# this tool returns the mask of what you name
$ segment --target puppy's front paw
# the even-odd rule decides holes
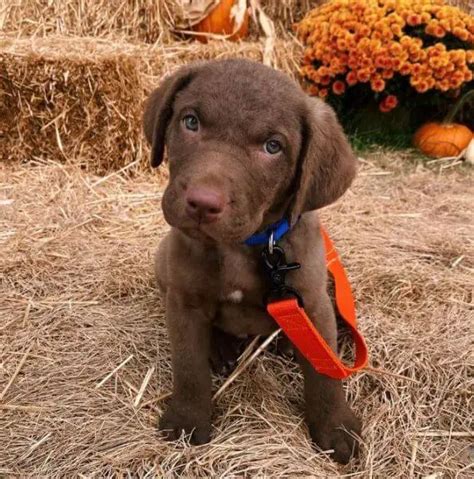
[[[168,408],[159,421],[159,428],[167,440],[173,441],[179,439],[183,432],[190,437],[190,443],[194,445],[198,445],[206,443],[210,441],[211,423],[210,413],[206,412],[200,412],[196,409],[193,410],[193,405],[186,407],[181,407],[172,403],[168,407]]]
[[[359,449],[359,441],[355,436],[360,436],[362,427],[361,422],[355,415],[348,406],[344,404],[332,410],[323,412],[321,411],[308,420],[309,431],[312,439],[321,449],[326,450],[331,449],[335,451],[331,454],[334,460],[342,464],[347,464],[351,458],[357,456]]]

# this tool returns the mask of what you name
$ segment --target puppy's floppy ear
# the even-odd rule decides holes
[[[151,146],[151,167],[157,167],[162,163],[166,137],[166,130],[173,113],[173,105],[176,94],[187,86],[192,79],[194,71],[188,67],[183,67],[172,75],[166,78],[160,86],[151,93],[145,103],[145,109],[143,119],[145,137]]]
[[[307,105],[302,118],[302,145],[296,175],[296,189],[291,214],[293,220],[306,211],[318,209],[333,202],[341,196],[351,184],[356,172],[356,159],[332,108],[321,100],[313,98],[308,98]]]

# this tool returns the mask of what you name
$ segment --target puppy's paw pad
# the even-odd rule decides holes
[[[174,441],[179,439],[183,434],[189,437],[190,443],[194,445],[204,444],[210,441],[211,425],[210,420],[197,417],[188,417],[184,414],[169,408],[159,421],[159,428],[165,440]]]
[[[347,464],[352,458],[357,456],[359,451],[359,441],[358,437],[360,437],[362,428],[360,420],[355,416],[349,408],[341,414],[328,415],[326,420],[314,422],[309,425],[310,434],[313,441],[323,450],[333,450],[332,457],[336,462],[343,464]]]

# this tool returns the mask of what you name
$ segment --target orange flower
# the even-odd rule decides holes
[[[398,98],[394,95],[388,95],[385,100],[385,103],[391,108],[395,108],[398,104]]]
[[[323,88],[319,90],[318,96],[321,98],[326,98],[328,94],[328,90],[327,88]]]
[[[422,19],[421,15],[417,14],[409,14],[406,19],[408,25],[412,26],[416,26],[422,23]]]
[[[413,75],[417,75],[420,74],[421,70],[421,65],[418,63],[413,63],[411,67],[411,72],[409,72]]]
[[[441,68],[434,71],[433,76],[437,79],[443,79],[448,72],[449,71],[445,68]]]
[[[348,61],[347,64],[347,66],[351,69],[357,69],[359,64],[358,60],[355,56],[351,56]]]
[[[358,44],[358,48],[362,51],[364,51],[370,47],[370,39],[365,37],[360,40]]]
[[[464,72],[460,71],[454,71],[449,77],[455,81],[462,81],[464,77]]]
[[[456,67],[455,66],[452,62],[449,62],[443,70],[445,70],[447,72],[452,72],[454,71]]]
[[[410,60],[414,62],[415,62],[419,61],[421,56],[421,52],[418,50],[415,51],[410,53]]]
[[[319,82],[322,85],[329,85],[330,81],[331,81],[331,77],[329,75],[325,75],[325,76],[320,77]]]
[[[380,102],[379,107],[380,111],[385,113],[389,112],[395,108],[398,104],[398,98],[393,95],[389,95],[386,97]]]
[[[331,73],[330,72],[329,68],[325,66],[321,66],[317,71],[321,77],[326,76],[327,76]]]
[[[361,25],[358,30],[358,34],[362,37],[368,37],[371,32],[370,28],[366,25]]]
[[[385,28],[386,24],[387,23],[383,20],[385,19],[380,19],[376,21],[375,20],[373,27],[374,30],[381,31]]]
[[[445,36],[446,30],[445,32],[444,28],[440,25],[434,29],[433,35],[437,37],[437,38],[441,38]]]
[[[430,21],[431,17],[430,13],[426,12],[422,12],[424,13],[421,13],[421,19],[422,23],[428,23]]]
[[[311,96],[317,96],[319,91],[318,87],[316,85],[312,84],[310,84],[310,85],[306,87],[306,92]]]
[[[410,63],[406,63],[402,65],[399,70],[400,74],[405,76],[410,74],[412,71],[412,66]]]
[[[369,44],[369,50],[374,51],[379,50],[382,46],[382,41],[381,43],[380,39],[376,39],[372,38]]]
[[[360,62],[360,66],[365,69],[368,68],[370,68],[373,64],[372,60],[370,58],[366,57],[364,58],[362,58]]]
[[[396,57],[401,55],[403,51],[403,47],[398,43],[394,42],[390,45],[389,50],[390,54],[391,54]]]
[[[373,40],[374,39],[381,40],[384,38],[384,34],[383,33],[379,31],[375,31],[372,35]]]
[[[347,41],[344,39],[338,39],[337,42],[337,48],[342,51],[347,50],[348,46]]]
[[[450,83],[448,79],[442,79],[436,83],[437,88],[441,90],[442,91],[448,91],[450,88]]]
[[[357,72],[357,77],[358,81],[364,83],[369,81],[370,79],[370,71],[367,69],[362,69]]]
[[[454,28],[452,33],[461,40],[463,41],[467,41],[469,38],[469,32],[465,29],[457,27],[455,28]]]
[[[425,80],[421,80],[420,83],[419,81],[415,87],[415,88],[419,93],[423,93],[427,91],[428,91],[429,87],[428,82]]]
[[[397,71],[400,70],[403,64],[401,60],[399,58],[396,58],[392,59],[392,68]]]
[[[372,90],[376,92],[380,92],[384,90],[385,86],[385,82],[383,79],[379,78],[376,78],[371,80],[371,86]]]
[[[396,37],[402,37],[403,33],[403,32],[402,28],[398,25],[393,25],[392,24],[391,29],[393,33]]]
[[[357,75],[354,71],[350,71],[346,76],[346,81],[349,86],[351,86],[355,85],[358,81]]]
[[[412,44],[413,44],[413,39],[410,37],[406,35],[403,36],[402,35],[399,41],[402,46],[408,46]]]
[[[446,31],[451,31],[451,23],[450,21],[446,19],[441,19],[439,23]]]
[[[459,50],[454,50],[450,51],[450,55],[452,62],[456,64],[456,65],[460,65],[464,63],[464,62],[467,58],[467,53],[463,50],[457,49]]]
[[[386,64],[386,57],[385,57],[381,55],[375,58],[374,65],[378,68],[384,68]]]
[[[442,67],[442,59],[439,57],[433,57],[429,59],[428,63],[432,68],[437,69]]]
[[[333,84],[332,87],[332,91],[337,95],[341,95],[345,92],[346,88],[345,84],[344,82],[340,80],[336,80]]]
[[[425,29],[425,33],[428,35],[434,35],[434,30],[435,32],[436,26],[432,23],[434,22],[430,22],[426,27]]]
[[[461,86],[462,82],[463,84],[464,77],[460,78],[462,79],[453,79],[449,80],[449,83],[450,89],[455,89]]]
[[[419,61],[424,62],[425,62],[428,57],[428,55],[426,51],[424,50],[420,50],[419,55]]]

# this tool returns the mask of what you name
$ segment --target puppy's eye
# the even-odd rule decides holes
[[[282,150],[282,146],[280,142],[276,140],[269,140],[264,143],[264,148],[265,152],[271,155],[274,155],[278,153]]]
[[[189,114],[185,116],[184,117],[182,121],[186,129],[193,131],[197,131],[199,127],[199,121],[198,119],[195,115]]]

